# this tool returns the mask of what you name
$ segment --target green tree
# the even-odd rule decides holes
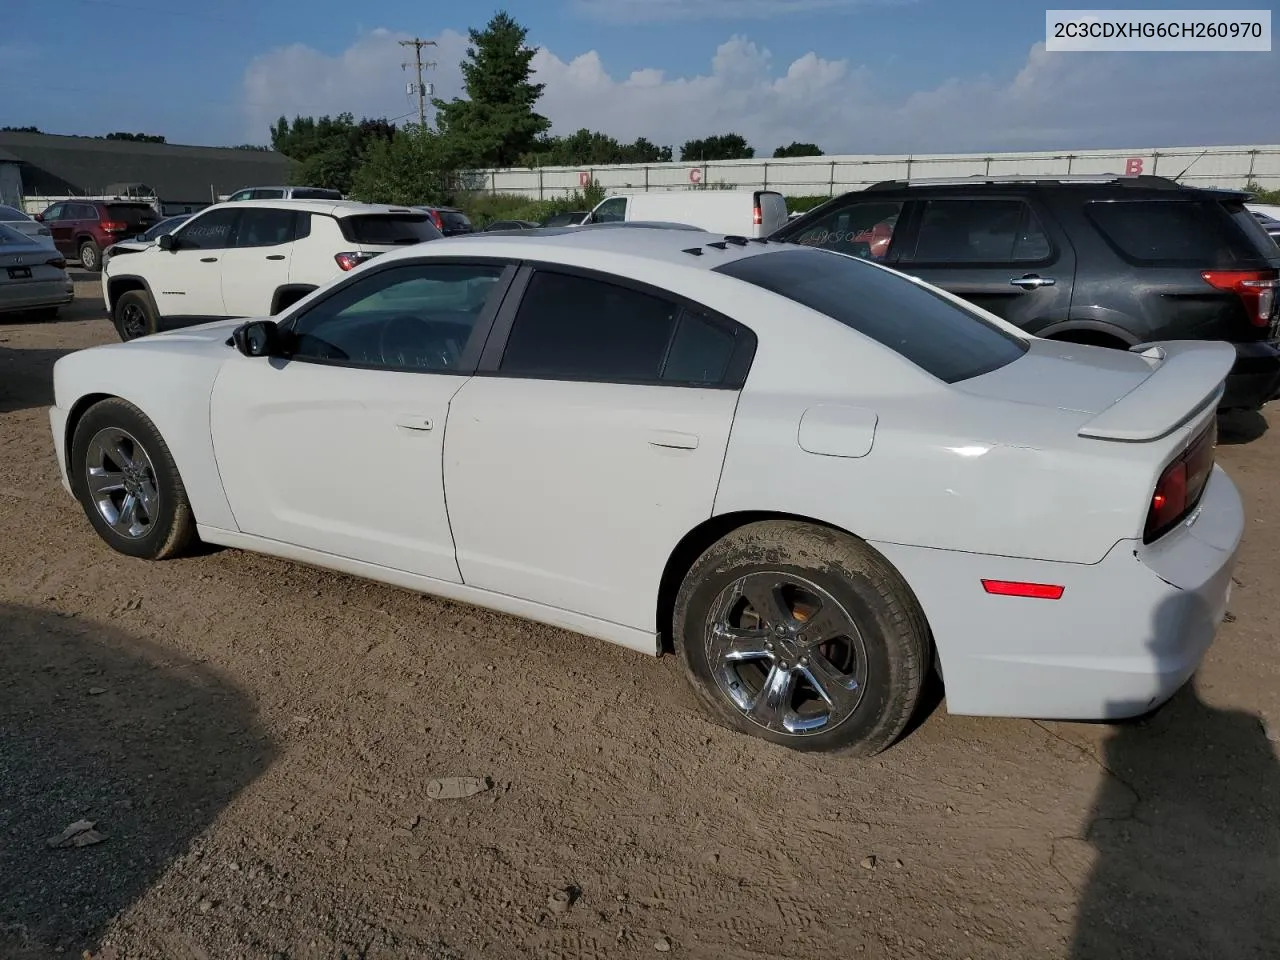
[[[436,122],[440,133],[457,143],[457,150],[468,158],[468,165],[479,167],[512,167],[524,156],[533,151],[540,135],[549,129],[550,122],[533,109],[543,93],[544,85],[531,82],[532,70],[531,62],[536,50],[526,44],[527,30],[504,11],[496,14],[482,30],[469,30],[470,45],[461,67],[468,99],[432,100],[437,112]]]
[[[802,143],[794,141],[788,146],[779,146],[773,153],[773,158],[811,157],[824,155],[823,149],[812,143]]]
[[[114,132],[105,135],[104,139],[115,141],[122,141],[152,143],[157,143],[162,144],[166,142],[166,138],[161,135],[152,135],[140,133],[118,132]]]
[[[673,150],[668,146],[660,147],[642,137],[630,144],[622,144],[609,135],[583,128],[573,134],[563,137],[545,136],[538,141],[534,150],[521,158],[521,164],[528,166],[592,166],[612,164],[670,162]]]
[[[715,135],[686,142],[681,149],[681,161],[707,161],[749,159],[754,158],[754,149],[750,147],[745,138],[735,133]]]
[[[363,119],[357,122],[351,113],[342,113],[335,117],[295,117],[293,122],[282,116],[271,129],[271,143],[273,148],[291,159],[290,181],[294,184],[333,188],[345,193],[350,191],[354,173],[367,149],[375,142],[389,140],[395,135],[396,127],[384,119]]]
[[[425,205],[447,203],[455,187],[454,172],[458,167],[458,158],[452,152],[446,139],[430,128],[422,128],[416,125],[397,132],[391,139],[379,138],[372,140],[353,176],[350,191],[351,197],[366,202],[405,205]]]

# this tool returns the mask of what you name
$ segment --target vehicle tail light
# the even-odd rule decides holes
[[[1063,596],[1065,588],[1061,585],[1026,582],[983,579],[982,584],[986,593],[995,595],[1055,600],[1059,599]]]
[[[1144,529],[1144,543],[1151,543],[1169,531],[1185,518],[1199,502],[1213,469],[1217,436],[1217,422],[1215,417],[1181,455],[1165,468],[1156,484]]]
[[[1276,290],[1280,283],[1277,271],[1210,270],[1202,272],[1202,278],[1216,289],[1235,292],[1243,301],[1251,323],[1259,327],[1267,327],[1271,322],[1276,303]]]
[[[342,271],[349,271],[363,263],[377,256],[377,252],[341,252],[335,255],[335,261]]]
[[[431,219],[436,228],[443,231],[444,227],[444,223],[439,211],[433,209],[428,211]]]
[[[46,261],[47,265],[60,269],[64,269],[66,266],[66,260],[62,257],[55,257],[57,258],[52,258]]]
[[[753,221],[754,225],[758,226],[763,224],[763,216],[761,207],[758,202],[754,207],[753,212]]]
[[[114,233],[125,232],[128,228],[128,224],[121,221],[116,221],[109,220],[105,221],[100,221],[99,227],[106,232]]]

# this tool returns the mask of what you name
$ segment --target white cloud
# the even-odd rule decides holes
[[[539,108],[562,134],[587,126],[627,141],[643,135],[655,143],[678,145],[688,139],[723,132],[741,132],[762,155],[791,140],[815,141],[830,153],[945,152],[1244,143],[1267,141],[1280,126],[1280,101],[1261,92],[1280,88],[1280,54],[1048,54],[1040,42],[1031,47],[1021,69],[1011,77],[963,76],[897,98],[882,94],[872,70],[845,60],[831,60],[810,52],[788,64],[777,64],[767,49],[740,35],[721,43],[703,73],[677,77],[649,68],[616,78],[594,50],[566,59],[542,48],[532,62],[546,90]],[[298,44],[262,55],[251,64],[245,76],[246,111],[255,135],[280,114],[352,113],[395,117],[417,109],[403,89],[408,76],[394,66],[406,57],[400,34],[377,29],[359,37],[350,48],[332,57]],[[441,65],[428,76],[445,99],[461,93],[460,61],[468,44],[464,36],[446,31],[430,56]]]
[[[894,0],[575,0],[574,7],[581,14],[596,19],[618,22],[632,22],[707,19],[768,19],[809,13],[845,11],[872,3],[896,2]]]

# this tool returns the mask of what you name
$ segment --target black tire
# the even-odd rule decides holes
[[[906,582],[882,556],[860,540],[837,531],[792,521],[765,521],[742,526],[711,546],[690,568],[678,592],[673,612],[673,634],[689,681],[714,718],[724,726],[802,751],[838,751],[857,756],[873,755],[892,745],[906,728],[918,704],[931,659],[931,640],[923,612]],[[827,725],[804,732],[772,729],[747,716],[748,710],[731,699],[729,686],[742,698],[753,693],[749,669],[774,678],[773,667],[797,675],[788,697],[790,722],[814,723],[825,709]],[[713,622],[743,629],[718,616],[728,602],[745,603],[750,633],[769,640],[767,659],[731,660],[716,653],[722,634],[713,630]],[[773,583],[783,585],[768,595],[797,598],[793,607],[787,599],[767,632],[762,630],[739,585]],[[838,696],[826,700],[815,695],[829,677],[839,677]],[[823,626],[839,622],[850,627],[843,633]],[[829,633],[835,638],[820,646],[812,641]],[[806,620],[820,633],[804,634]],[[765,685],[762,681],[754,692],[757,700]],[[819,600],[816,607],[801,597]],[[723,687],[717,676],[730,678]]]
[[[119,553],[150,560],[164,560],[180,555],[196,542],[195,522],[183,483],[167,445],[152,421],[136,407],[120,398],[110,398],[93,405],[77,424],[71,443],[70,471],[72,488],[91,524],[106,543]],[[134,515],[138,520],[133,531],[124,531],[124,498],[140,488],[138,475],[149,479],[152,506],[147,510],[145,497],[135,497],[142,505]],[[101,480],[90,477],[90,468],[100,466],[102,446],[118,435],[125,437],[122,454],[112,455],[112,473]],[[102,493],[102,481],[111,481],[116,473],[129,477],[128,488]],[[106,498],[120,517],[116,525],[109,521],[99,504]],[[91,493],[91,482],[99,493]],[[130,460],[128,467],[121,460]]]
[[[98,272],[102,270],[101,251],[97,244],[92,241],[84,241],[79,248],[79,258],[81,266],[87,271]]]
[[[158,329],[158,318],[156,308],[149,294],[144,290],[131,290],[124,293],[117,299],[113,309],[113,320],[117,333],[121,340],[126,342],[139,337],[156,333]]]

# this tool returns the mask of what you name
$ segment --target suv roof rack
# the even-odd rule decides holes
[[[988,184],[1113,184],[1163,189],[1185,189],[1172,178],[1151,175],[1105,174],[1026,175],[985,175],[981,174],[959,177],[913,178],[881,181],[865,188],[871,190],[899,189],[905,186],[946,186]]]

